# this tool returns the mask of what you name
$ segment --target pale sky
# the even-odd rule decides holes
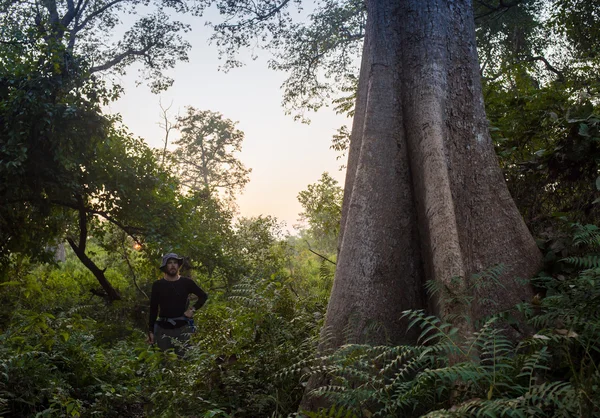
[[[168,73],[175,79],[174,85],[159,96],[151,93],[146,85],[136,86],[137,73],[131,69],[127,76],[120,79],[126,90],[122,98],[108,107],[107,111],[121,114],[124,123],[134,135],[143,137],[150,146],[162,149],[165,133],[158,125],[160,118],[159,98],[165,107],[172,103],[170,114],[175,115],[179,109],[182,115],[189,104],[200,110],[220,111],[225,117],[238,122],[237,127],[245,133],[242,152],[238,156],[245,166],[251,168],[250,182],[243,193],[237,199],[241,216],[272,215],[285,222],[290,232],[297,219],[301,208],[296,198],[299,192],[318,180],[323,172],[327,171],[343,185],[344,173],[339,171],[339,166],[345,162],[336,159],[337,153],[329,149],[332,136],[340,126],[352,122],[327,108],[311,115],[312,124],[308,125],[296,122],[281,108],[282,94],[280,86],[286,74],[267,69],[266,61],[268,53],[260,51],[258,60],[245,59],[246,66],[226,73],[217,70],[220,63],[215,46],[208,45],[207,41],[211,32],[200,18],[185,20],[193,25],[193,31],[186,36],[192,46],[187,63],[179,63],[173,72]]]

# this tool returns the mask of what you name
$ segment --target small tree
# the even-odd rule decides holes
[[[235,193],[241,191],[248,182],[251,169],[247,169],[237,158],[234,154],[241,151],[244,133],[235,127],[236,123],[217,112],[198,110],[189,106],[186,115],[178,118],[177,126],[181,133],[181,138],[174,143],[179,147],[175,150],[174,155],[179,164],[179,174],[183,184],[193,190],[219,190],[231,200]]]
[[[330,254],[336,254],[336,249],[340,223],[343,192],[337,181],[325,172],[321,177],[317,183],[308,185],[307,190],[301,191],[298,195],[298,200],[302,206],[303,210],[300,214],[300,220],[308,223],[307,236],[309,240],[314,241],[315,248],[320,251]]]

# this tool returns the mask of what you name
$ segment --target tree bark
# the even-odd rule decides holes
[[[481,89],[471,2],[466,0],[367,0],[368,17],[355,114],[352,131],[343,205],[337,268],[322,335],[321,350],[332,349],[349,342],[402,344],[415,342],[415,334],[406,332],[406,323],[398,320],[404,310],[427,308],[442,316],[462,314],[476,320],[530,298],[531,288],[513,281],[515,277],[528,278],[538,272],[541,256],[508,191],[496,158],[487,125]],[[471,307],[454,304],[436,306],[425,296],[424,283],[430,279],[449,286],[454,293],[470,291],[471,275],[501,263],[507,267],[499,280],[507,286],[478,289],[474,294],[476,302]],[[471,323],[459,320],[454,322],[464,336],[471,332]],[[315,405],[306,395],[301,407],[314,410]],[[314,378],[309,384],[309,389],[316,385]],[[453,276],[461,279],[451,283]]]
[[[332,333],[332,346],[337,347],[345,342],[399,343],[413,341],[415,336],[405,336],[405,328],[398,320],[404,310],[423,308],[425,304],[416,212],[406,145],[403,132],[399,62],[398,33],[390,29],[392,16],[386,8],[379,7],[381,2],[370,2],[366,36],[364,44],[355,115],[352,129],[344,194],[337,266],[331,298],[328,307],[324,333]],[[365,331],[374,329],[376,323],[385,325],[379,332],[366,336]],[[372,36],[374,31],[381,32],[381,36]],[[355,324],[348,328],[351,319]]]

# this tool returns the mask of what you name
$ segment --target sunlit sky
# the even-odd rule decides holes
[[[186,18],[194,27],[187,37],[192,46],[188,62],[179,63],[174,70],[168,73],[176,81],[171,88],[159,95],[152,94],[146,85],[136,86],[137,73],[133,70],[120,79],[126,90],[122,98],[109,106],[108,111],[121,114],[125,125],[136,135],[143,137],[151,147],[162,148],[164,141],[164,131],[158,124],[161,117],[159,99],[165,107],[172,103],[170,114],[174,116],[179,112],[183,115],[186,106],[191,105],[198,109],[222,112],[225,117],[238,122],[237,127],[245,133],[242,152],[237,157],[251,170],[250,182],[237,200],[241,216],[271,215],[286,223],[286,229],[291,231],[296,224],[301,207],[297,200],[298,193],[319,179],[322,173],[327,171],[343,185],[344,174],[338,167],[345,162],[336,159],[337,153],[329,149],[332,136],[341,125],[351,123],[348,119],[327,108],[311,115],[311,123],[307,125],[293,120],[292,116],[286,115],[281,105],[282,93],[280,86],[286,74],[267,69],[268,52],[258,51],[258,60],[244,59],[245,66],[226,73],[219,70],[218,53],[215,46],[207,44],[211,31],[201,18]]]

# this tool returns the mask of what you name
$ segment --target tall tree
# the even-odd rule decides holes
[[[501,309],[510,307],[530,294],[527,286],[513,282],[514,277],[531,277],[539,267],[541,259],[535,244],[507,190],[490,137],[484,110],[476,48],[473,9],[469,1],[433,0],[376,0],[366,2],[367,20],[344,194],[337,270],[325,326],[332,332],[328,340],[334,346],[342,345],[350,318],[360,318],[350,326],[357,339],[366,338],[372,343],[413,341],[413,336],[406,334],[406,325],[398,320],[403,310],[427,307],[430,303],[424,292],[424,281],[434,280],[451,287],[452,292],[467,292],[471,287],[469,281],[472,274],[500,263],[507,266],[503,276],[504,288],[476,291],[472,313],[464,306],[440,306],[441,315],[461,319],[455,322],[464,334],[472,331],[464,316],[476,319]],[[240,16],[238,20],[215,26],[221,39],[238,22],[242,34],[232,37],[228,47],[248,43],[251,10],[257,10],[253,17],[274,16],[285,24],[289,16],[283,9],[291,2],[283,1],[278,3],[262,2],[255,8],[237,3],[224,8],[226,14]],[[368,324],[374,321],[381,323],[383,332],[365,334]],[[279,26],[268,40],[282,44],[282,30]],[[263,22],[254,28],[259,37],[271,27]],[[461,277],[457,287],[450,279]]]
[[[181,133],[181,137],[174,143],[178,146],[174,153],[179,165],[179,172],[183,184],[194,190],[218,190],[229,198],[233,198],[234,194],[242,190],[249,180],[250,169],[246,168],[234,153],[241,152],[244,133],[236,128],[236,123],[217,112],[198,110],[190,106],[184,116],[178,118],[177,127]]]
[[[151,211],[141,203],[148,203],[147,197],[157,197],[164,176],[157,172],[149,150],[119,128],[118,120],[102,114],[101,106],[118,96],[121,88],[116,84],[109,89],[95,74],[108,71],[122,72],[132,62],[141,61],[144,74],[155,91],[165,88],[171,83],[162,70],[173,66],[177,60],[186,59],[187,44],[179,34],[188,27],[169,19],[162,6],[182,8],[183,4],[157,4],[155,15],[143,17],[126,30],[122,41],[111,42],[112,32],[120,23],[119,12],[135,13],[141,4],[136,1],[48,1],[36,2],[6,2],[0,9],[2,24],[0,48],[3,58],[0,63],[0,179],[0,223],[1,227],[0,258],[16,252],[43,256],[46,248],[66,233],[71,247],[102,285],[104,295],[110,300],[118,299],[119,295],[86,252],[87,233],[97,215],[135,236],[140,232],[138,220]]]

